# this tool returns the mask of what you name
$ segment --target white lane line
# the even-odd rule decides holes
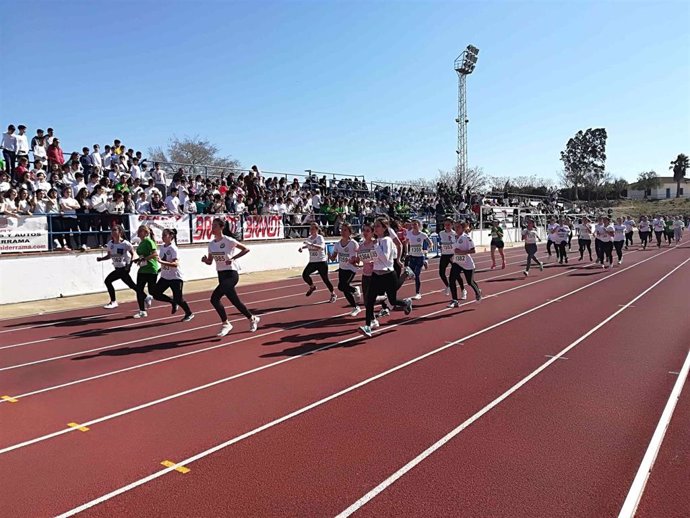
[[[24,342],[17,344],[2,346],[0,346],[0,350],[13,348],[45,342],[54,340],[56,338],[44,338],[46,339],[35,340],[27,342]]]
[[[82,426],[90,426],[106,421],[162,403],[222,384],[244,376],[270,368],[344,344],[362,338],[358,333],[349,338],[317,348],[317,349],[268,364],[196,387],[108,415],[89,421],[81,422]],[[399,369],[459,343],[466,339],[472,338],[549,305],[554,302],[546,302],[531,309],[492,325],[417,358],[391,369],[385,373],[394,372]],[[0,449],[0,455],[6,453],[74,431],[74,428],[64,428],[54,432]],[[663,254],[663,252],[643,260],[617,272],[564,294],[560,298],[565,298],[635,267]],[[448,307],[427,314],[381,328],[379,332],[385,331],[448,311]],[[504,293],[516,290],[567,274],[571,270],[567,270],[558,274],[505,290]],[[460,305],[477,304],[472,301]]]
[[[371,383],[388,375],[468,340],[551,304],[551,302],[547,302],[541,305],[497,323],[438,348],[364,380],[342,390],[256,428],[178,462],[178,465],[187,466],[192,463],[291,419]],[[158,471],[74,508],[58,516],[57,518],[66,518],[72,516],[145,484],[154,480],[174,470],[173,466]],[[626,268],[562,296],[564,298],[609,278],[626,270]],[[660,253],[635,264],[641,264],[664,253]],[[555,357],[544,365],[548,365],[556,361]],[[292,357],[280,362],[293,360],[298,357]],[[342,342],[354,340],[352,337]],[[88,422],[83,424],[88,427]]]
[[[23,398],[81,383],[140,368],[216,349],[252,339],[259,338],[299,327],[300,326],[291,326],[284,328],[280,328],[271,332],[254,335],[246,338],[195,350],[149,362],[128,367],[84,378],[45,388],[32,391],[21,395],[13,396],[16,399]],[[325,317],[314,322],[323,322],[331,319],[349,315],[349,312],[329,317]],[[527,286],[565,274],[566,272],[562,273],[526,284],[520,286]],[[149,340],[150,338],[139,339],[117,345],[125,345]],[[265,315],[288,311],[287,309],[283,309],[265,313],[262,314]],[[511,274],[507,273],[486,279],[488,280],[502,277]],[[217,324],[212,324],[192,329],[200,329],[219,325]],[[242,317],[231,321],[232,322],[246,319]],[[441,279],[432,279],[424,282],[433,282]],[[151,338],[160,338],[167,335],[158,335]],[[174,334],[185,332],[185,330],[169,333]],[[323,301],[316,304],[325,304],[329,302]],[[501,292],[506,293],[516,288]],[[0,399],[0,404],[7,402]],[[431,291],[424,295],[436,293]]]
[[[681,267],[690,261],[689,258],[662,277],[634,298],[627,304],[610,315],[566,347],[551,359],[543,364],[473,415],[429,447],[379,484],[343,511],[336,516],[336,518],[344,518],[348,517],[361,508],[432,454],[443,446],[480,418],[502,402],[554,363],[560,358],[578,345],[620,314],[630,305],[637,301],[648,293]],[[181,463],[187,465],[188,461]]]
[[[647,483],[671,420],[682,390],[690,370],[690,350],[689,350],[663,411],[635,477],[619,514],[618,518],[633,518],[636,512]]]

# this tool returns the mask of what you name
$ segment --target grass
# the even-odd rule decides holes
[[[684,215],[690,214],[690,199],[686,198],[673,198],[661,200],[613,200],[606,202],[598,202],[596,212],[606,213],[610,207],[612,209],[614,217],[620,217],[631,216],[637,220],[642,215],[652,216],[657,215],[669,216]]]

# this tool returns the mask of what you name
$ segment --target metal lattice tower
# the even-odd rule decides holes
[[[479,49],[469,44],[466,49],[456,59],[454,63],[454,68],[458,75],[458,115],[456,122],[458,126],[457,137],[457,168],[459,173],[463,174],[467,171],[468,165],[467,142],[467,125],[469,121],[467,112],[466,93],[466,77],[473,72],[476,65]]]

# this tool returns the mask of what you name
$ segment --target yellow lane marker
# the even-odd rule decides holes
[[[189,473],[190,469],[183,466],[179,466],[175,463],[171,461],[167,460],[161,462],[161,464],[166,467],[174,467],[175,471],[177,471],[183,474]]]
[[[86,427],[74,422],[70,422],[72,423],[68,423],[67,426],[71,427],[83,432],[86,432],[90,430],[90,428]]]
[[[10,403],[14,403],[18,402],[18,399],[12,397],[7,395],[2,395],[4,396],[0,396],[0,400],[1,399]]]

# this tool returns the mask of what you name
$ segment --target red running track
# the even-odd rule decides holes
[[[167,473],[88,509],[88,514],[146,516],[175,512],[184,515],[333,515],[340,512],[548,359],[543,355],[557,353],[690,257],[685,248],[626,255],[625,269],[609,271],[551,268],[521,280],[518,267],[479,275],[484,294],[502,294],[452,311],[443,310],[446,300],[439,292],[424,298],[409,320],[396,313],[388,321],[398,325],[367,341],[353,335],[353,318],[341,318],[284,331],[284,323],[300,324],[344,311],[329,305],[298,307],[265,319],[280,330],[273,335],[51,391],[0,405],[0,449],[65,427],[67,422],[84,422],[277,361],[290,361],[91,425],[89,432],[69,432],[0,454],[0,470],[11,475],[12,494],[3,491],[0,504],[12,516],[47,516],[66,511],[159,471],[161,460],[181,461],[244,433],[252,436],[189,463],[189,474]],[[530,516],[603,516],[621,503],[674,379],[667,371],[679,368],[690,334],[680,303],[689,286],[687,263],[592,335],[561,359],[360,509],[360,514],[378,515],[502,516],[524,498]],[[591,419],[595,437],[607,439],[609,429],[634,418],[613,448],[597,443],[596,455],[582,455],[582,440],[575,432],[577,411]],[[66,364],[91,362],[62,359],[0,373],[0,388],[7,373],[42,369],[28,390],[48,386],[40,381],[72,379],[80,370]],[[545,498],[539,482],[562,488],[574,478],[595,481],[605,476],[596,472],[602,462],[610,479],[597,500],[584,488],[563,500],[556,490]],[[352,390],[353,385],[474,333],[460,343]],[[135,354],[97,356],[101,369],[135,355],[139,364],[161,351],[155,348]],[[348,392],[262,431],[256,428],[339,392]],[[551,463],[538,456],[539,446],[551,452],[555,444],[570,446]],[[636,330],[640,317],[630,317],[640,307],[652,323]],[[603,408],[626,409],[603,412],[589,400],[593,397],[609,398]],[[514,496],[515,473],[535,474],[520,481],[521,495]],[[669,490],[682,481],[670,471],[664,483]],[[482,485],[469,475],[486,467]],[[581,463],[575,478],[570,467],[574,458]],[[129,329],[132,339],[145,330]],[[194,336],[208,339],[209,329]],[[498,453],[509,451],[508,463]]]

